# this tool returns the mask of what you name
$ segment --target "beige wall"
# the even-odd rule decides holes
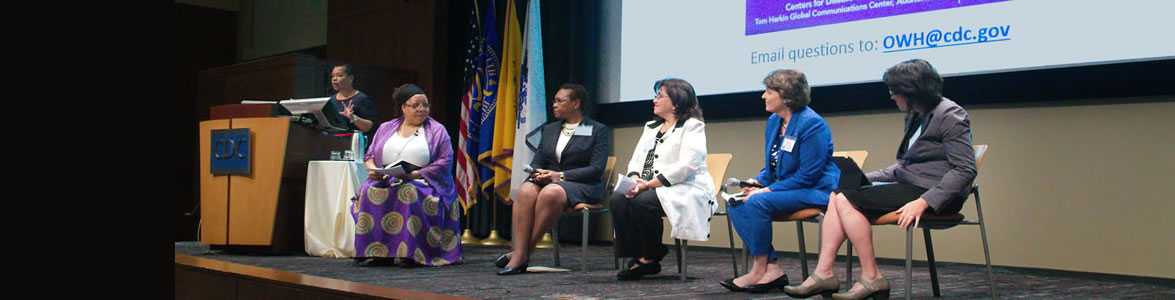
[[[1175,250],[1174,222],[1175,200],[1170,193],[1175,171],[1175,96],[1157,98],[1108,100],[1096,103],[1064,102],[1015,107],[970,107],[975,143],[992,147],[977,179],[982,189],[993,263],[997,265],[1175,278],[1175,261],[1169,257]],[[836,150],[869,150],[866,171],[892,164],[901,133],[902,114],[894,111],[825,115],[833,133]],[[709,153],[730,152],[735,156],[725,177],[749,177],[761,168],[763,120],[710,121],[707,125]],[[937,260],[983,264],[983,254],[977,225],[933,232]],[[904,259],[904,234],[894,226],[874,227],[878,256]],[[640,132],[637,126],[615,128],[615,153],[620,167],[627,163]],[[797,252],[794,223],[776,223],[774,236],[777,249]],[[724,217],[713,218],[711,241],[696,244],[726,247],[728,237]],[[805,224],[808,251],[815,254],[817,237],[815,225]],[[924,259],[921,232],[915,234],[915,259]],[[975,214],[974,202],[969,200],[962,213],[973,218]]]

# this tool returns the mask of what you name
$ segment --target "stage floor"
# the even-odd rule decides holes
[[[682,282],[676,272],[677,266],[672,253],[663,260],[661,274],[638,281],[619,282],[615,278],[611,246],[589,246],[589,260],[592,270],[586,273],[579,270],[580,247],[564,243],[561,254],[562,268],[569,268],[570,272],[525,274],[510,276],[496,276],[492,260],[505,251],[505,247],[465,246],[463,264],[434,268],[356,267],[350,259],[336,259],[297,255],[277,256],[216,253],[195,242],[176,242],[176,253],[292,272],[389,287],[479,298],[547,298],[570,299],[620,298],[663,299],[788,299],[782,292],[767,294],[731,293],[717,283],[732,276],[730,253],[722,249],[693,247],[687,251],[688,281]],[[994,271],[1000,298],[1061,299],[1086,298],[1116,298],[1175,299],[1175,280],[1145,279],[1106,275],[996,267]],[[990,297],[984,266],[939,262],[938,269],[943,299],[973,299]],[[904,262],[883,259],[879,265],[893,288],[892,297],[904,297]],[[914,263],[914,298],[932,298],[929,274],[925,264]],[[782,257],[788,275],[794,284],[800,280],[799,258],[792,253],[785,253]],[[553,266],[552,250],[539,250],[532,258],[531,266]],[[844,263],[839,262],[836,269],[840,278],[844,280]],[[810,256],[808,264],[814,269],[816,257]],[[858,263],[854,262],[854,277],[859,275]],[[850,286],[842,283],[842,291]],[[739,270],[743,269],[740,255]]]

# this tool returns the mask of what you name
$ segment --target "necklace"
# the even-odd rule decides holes
[[[562,125],[562,129],[561,134],[569,137],[573,135],[577,126],[578,126],[578,123],[574,124],[570,124],[566,123]]]

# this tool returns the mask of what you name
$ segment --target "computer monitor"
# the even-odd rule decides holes
[[[293,116],[304,118],[308,115],[314,116],[310,120],[314,127],[327,131],[342,132],[346,132],[346,126],[333,102],[329,97],[323,97],[319,98],[293,99],[277,102],[283,107]]]

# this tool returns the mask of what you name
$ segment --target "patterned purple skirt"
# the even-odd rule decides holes
[[[428,266],[440,266],[461,262],[460,213],[458,203],[453,199],[444,200],[435,195],[434,189],[423,180],[413,180],[397,183],[395,179],[378,181],[369,179],[364,184],[357,202],[352,203],[352,212],[355,222],[356,233],[355,240],[356,257],[391,257],[412,259],[417,263]]]

